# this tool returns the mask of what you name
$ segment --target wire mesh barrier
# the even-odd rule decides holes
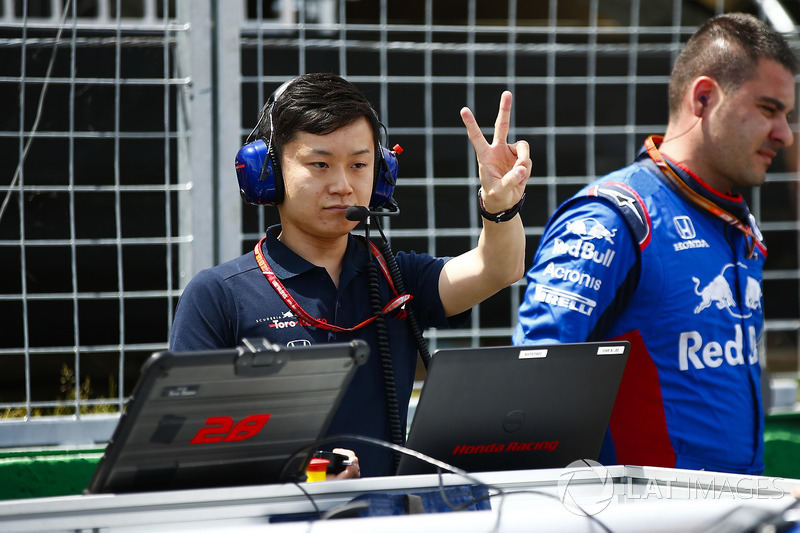
[[[479,231],[477,165],[458,111],[469,105],[489,136],[502,89],[513,91],[512,138],[530,141],[535,166],[523,210],[529,265],[546,221],[557,205],[592,179],[631,162],[645,135],[664,131],[667,115],[666,86],[671,65],[682,43],[704,19],[731,6],[720,1],[554,0],[543,2],[468,0],[454,10],[451,3],[432,0],[405,2],[325,0],[286,1],[6,0],[0,3],[0,91],[11,104],[0,117],[0,317],[0,411],[11,417],[121,410],[148,354],[166,347],[173,312],[182,287],[198,270],[247,252],[278,215],[275,209],[240,205],[232,157],[254,126],[259,109],[275,88],[298,73],[334,71],[356,83],[372,101],[388,131],[387,145],[401,144],[400,177],[395,195],[402,214],[386,223],[393,248],[453,256],[475,245]],[[798,278],[797,151],[793,146],[774,162],[765,185],[746,196],[770,249],[763,289],[767,327],[763,351],[771,373],[797,376],[800,314]],[[431,347],[508,344],[524,289],[524,280],[478,306],[467,329],[426,331]],[[734,7],[768,17],[776,28],[784,20],[745,1]],[[788,21],[800,14],[784,11]]]
[[[3,115],[0,138],[3,154],[2,210],[0,214],[0,248],[3,282],[0,297],[4,325],[0,351],[2,369],[2,406],[8,416],[119,411],[143,360],[153,351],[164,347],[178,291],[175,273],[177,244],[189,238],[177,236],[177,193],[186,187],[178,184],[176,167],[178,138],[175,109],[179,90],[189,82],[174,76],[175,34],[181,30],[166,8],[156,13],[155,2],[147,3],[147,13],[85,13],[82,2],[48,3],[19,2],[2,13],[0,31],[0,90],[11,105]]]

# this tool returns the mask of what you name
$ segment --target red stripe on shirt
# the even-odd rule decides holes
[[[657,368],[638,331],[633,331],[614,340],[628,340],[631,344],[631,348],[610,420],[610,427],[618,464],[670,467],[675,467],[676,454],[670,441],[666,421]]]

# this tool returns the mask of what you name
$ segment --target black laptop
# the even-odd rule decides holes
[[[562,468],[579,459],[597,460],[630,349],[628,341],[544,345],[443,349],[435,353],[422,389],[408,436],[407,447],[469,472],[548,468]],[[399,474],[435,473],[435,467],[415,458],[403,454],[398,469]]]
[[[310,454],[294,457],[297,451],[312,444],[324,435],[355,371],[369,356],[369,346],[362,341],[283,348],[258,339],[245,341],[243,346],[233,349],[191,352],[157,352],[144,363],[139,381],[86,491],[90,493],[133,492],[262,484],[292,481],[304,472]]]

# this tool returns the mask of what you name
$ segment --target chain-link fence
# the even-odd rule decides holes
[[[0,3],[0,92],[10,104],[0,116],[0,317],[0,408],[10,417],[120,410],[135,383],[140,365],[151,352],[166,347],[173,311],[182,286],[199,270],[248,251],[277,216],[276,209],[240,205],[232,157],[254,125],[259,108],[278,85],[301,72],[336,71],[356,83],[372,101],[388,130],[387,144],[404,146],[396,195],[402,214],[386,223],[393,248],[453,256],[476,244],[480,223],[475,197],[478,184],[476,163],[458,111],[469,105],[489,136],[502,89],[514,92],[511,138],[530,141],[535,165],[522,215],[526,226],[529,264],[544,225],[556,206],[589,180],[629,163],[646,135],[663,132],[667,117],[666,88],[670,67],[683,42],[704,19],[724,10],[744,10],[757,14],[794,38],[794,4],[776,2],[595,0],[501,1],[246,0],[5,0]],[[797,202],[797,151],[792,147],[773,165],[765,185],[747,196],[771,250],[763,289],[767,315],[766,359],[772,373],[797,376],[800,321]],[[521,282],[479,305],[465,330],[425,332],[432,346],[508,344],[524,288]]]

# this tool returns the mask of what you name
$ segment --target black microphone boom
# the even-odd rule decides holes
[[[351,206],[346,209],[345,214],[346,219],[352,221],[362,221],[367,219],[371,214],[368,208],[364,206]]]
[[[393,209],[389,211],[372,211],[364,206],[352,206],[347,208],[345,212],[345,216],[347,220],[359,222],[365,220],[371,216],[395,216],[399,214],[399,208],[396,203],[392,202]]]

